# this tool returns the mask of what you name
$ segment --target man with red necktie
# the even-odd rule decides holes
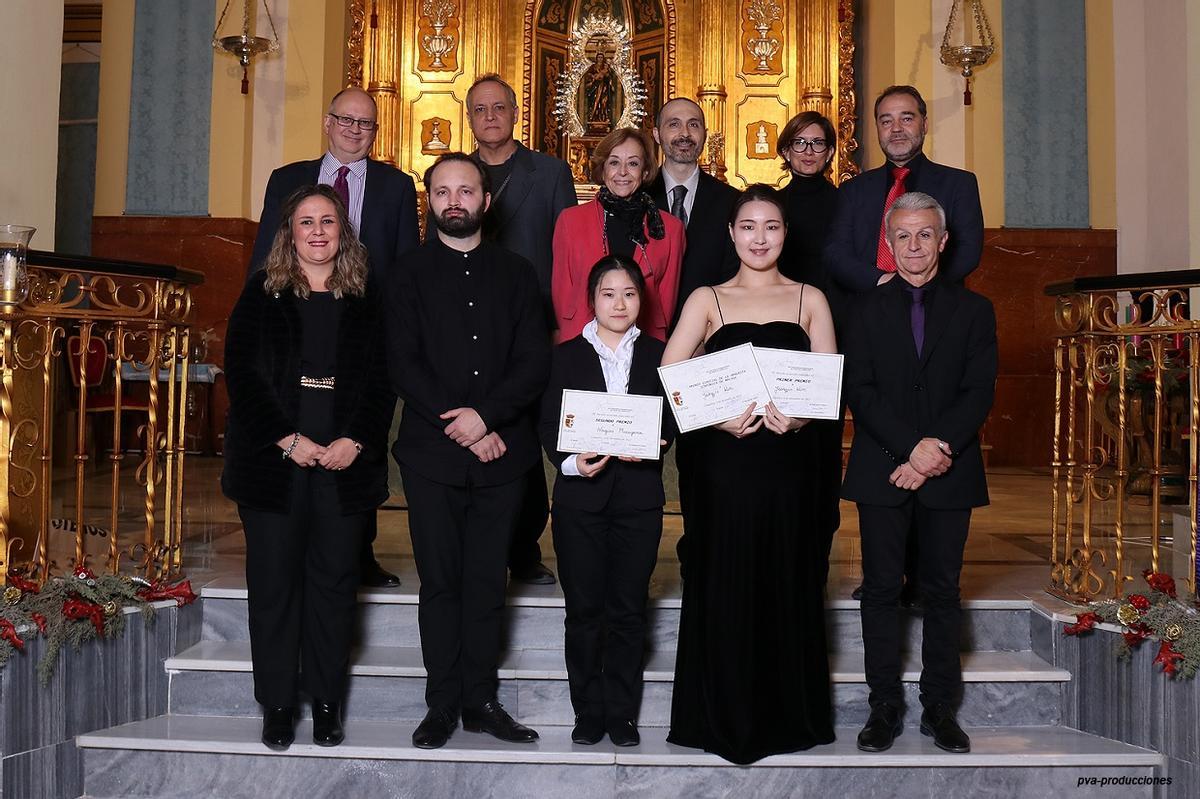
[[[864,172],[839,186],[837,204],[824,255],[826,265],[834,283],[850,295],[863,295],[894,277],[897,265],[885,239],[884,213],[905,192],[920,192],[932,196],[944,210],[948,241],[940,257],[940,270],[943,281],[959,284],[979,265],[983,242],[983,218],[976,177],[973,173],[933,162],[921,152],[928,125],[926,103],[916,88],[908,85],[894,85],[885,89],[875,101],[874,114],[879,144],[888,160],[884,165]],[[902,603],[908,606],[917,600],[916,534],[911,535],[907,554],[906,583]],[[834,318],[840,334],[844,331],[848,320]],[[851,595],[856,599],[861,599],[861,585]]]
[[[926,103],[914,86],[899,85],[886,88],[875,101],[874,114],[880,147],[889,160],[882,166],[862,173],[839,187],[837,206],[824,257],[833,280],[850,293],[863,294],[895,273],[895,263],[886,245],[882,215],[901,193],[919,191],[934,197],[945,210],[950,237],[941,259],[943,279],[959,283],[979,265],[983,241],[983,217],[975,174],[931,161],[921,152],[928,124]]]
[[[368,157],[377,134],[377,109],[374,99],[362,89],[351,86],[335,94],[323,121],[323,129],[328,141],[328,151],[319,159],[291,163],[274,170],[267,183],[258,232],[255,239],[248,276],[261,268],[266,260],[280,224],[280,209],[289,194],[302,186],[318,184],[330,185],[346,205],[354,232],[368,251],[370,272],[373,278],[386,281],[397,268],[399,257],[419,244],[416,191],[412,178],[395,167]],[[366,587],[396,587],[400,579],[380,566],[373,553],[376,524],[373,516],[362,555],[360,582]]]

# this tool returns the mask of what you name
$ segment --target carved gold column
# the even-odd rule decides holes
[[[699,27],[700,51],[703,55],[699,68],[700,83],[697,93],[697,99],[704,113],[708,132],[708,139],[705,171],[721,180],[725,180],[726,166],[725,150],[726,134],[725,110],[727,95],[725,83],[725,29],[726,3],[715,3],[706,7],[700,18]]]
[[[399,138],[398,96],[395,76],[400,73],[400,62],[398,58],[399,2],[378,2],[372,6],[378,27],[366,31],[369,44],[367,56],[364,60],[366,64],[366,90],[375,100],[378,107],[378,117],[379,129],[374,148],[374,158],[395,165],[397,161],[397,150]]]
[[[838,52],[835,36],[836,30],[835,25],[837,0],[801,0],[799,7],[800,18],[798,29],[804,32],[804,40],[799,47],[799,66],[798,85],[800,89],[800,110],[814,110],[832,119],[833,82],[832,75]]]

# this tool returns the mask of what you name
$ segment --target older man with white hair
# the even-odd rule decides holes
[[[903,702],[899,607],[907,536],[919,535],[918,555],[924,606],[920,700],[923,707],[920,729],[945,751],[968,752],[971,743],[954,718],[963,687],[959,649],[961,615],[959,581],[972,508],[989,504],[978,434],[992,406],[997,369],[996,321],[991,301],[940,275],[939,258],[948,242],[944,210],[932,196],[914,191],[898,197],[885,216],[888,247],[895,263],[895,277],[860,298],[847,323],[845,393],[856,425],[841,497],[858,503],[863,571],[861,614],[871,717],[858,737],[859,750],[886,751],[902,730]]]

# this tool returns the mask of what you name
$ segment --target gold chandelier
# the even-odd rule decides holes
[[[994,52],[995,41],[981,0],[962,0],[961,4],[964,8],[962,16],[962,40],[957,44],[953,42],[952,35],[957,32],[960,2],[954,0],[951,5],[951,9],[941,46],[940,59],[943,64],[960,71],[965,80],[964,105],[972,105],[970,83],[974,68],[985,66]],[[973,44],[971,34],[973,20],[977,40]]]
[[[243,0],[243,23],[241,33],[237,35],[219,37],[219,33],[232,0],[226,0],[212,37],[212,47],[219,52],[227,52],[237,58],[243,69],[243,75],[241,85],[241,94],[248,94],[249,83],[248,78],[248,68],[253,57],[257,55],[275,52],[279,49],[279,39],[266,0],[262,0],[272,35],[271,39],[250,35],[250,14],[251,0]]]

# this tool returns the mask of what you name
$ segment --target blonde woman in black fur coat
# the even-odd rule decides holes
[[[395,402],[387,382],[378,298],[368,279],[366,251],[353,234],[344,205],[329,186],[307,186],[288,196],[264,271],[252,275],[230,317],[224,360],[230,401],[222,489],[238,506],[245,530],[250,635],[256,700],[264,707],[263,743],[275,750],[287,749],[293,741],[299,691],[312,698],[313,742],[332,747],[343,741],[342,706],[351,645],[363,531],[375,509],[387,498],[386,437]]]

